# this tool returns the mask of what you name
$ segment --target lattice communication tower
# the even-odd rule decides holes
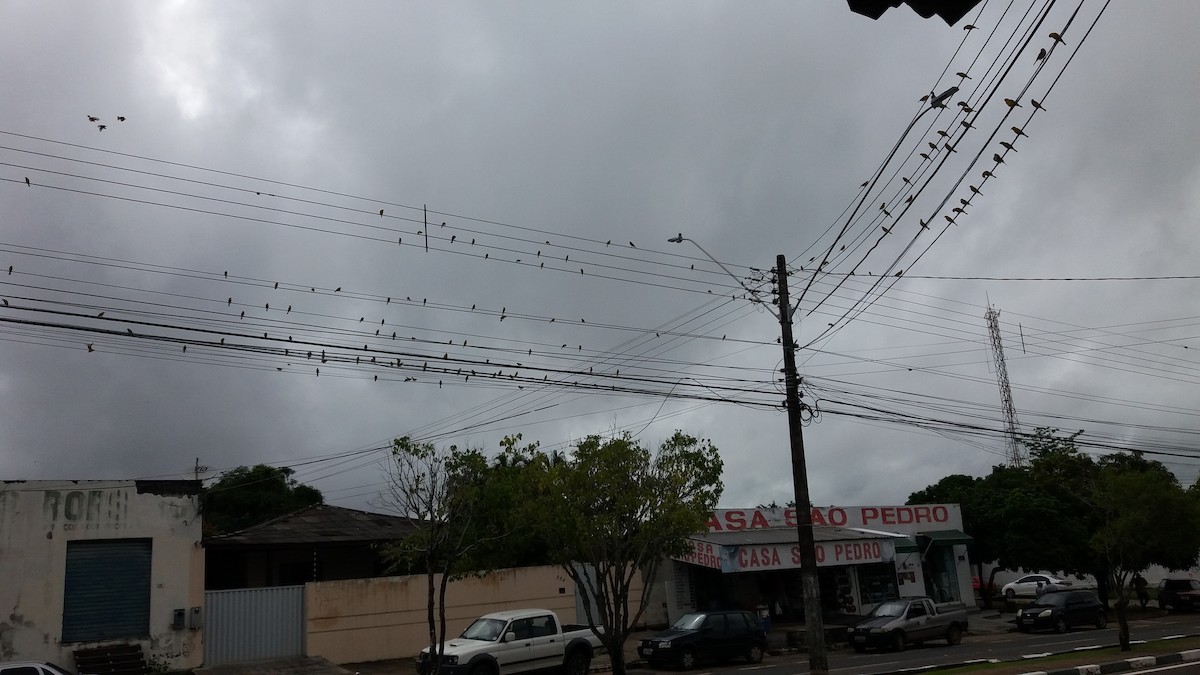
[[[1018,431],[1017,420],[1008,378],[1000,331],[998,322],[999,312],[993,308],[989,307],[985,315],[989,330],[1002,402],[1002,410],[1005,420],[1006,451],[1006,462],[1013,467],[1019,467],[1024,465],[1026,461],[1022,444],[1018,441]]]

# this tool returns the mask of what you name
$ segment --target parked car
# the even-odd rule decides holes
[[[1107,610],[1094,591],[1086,590],[1061,590],[1046,592],[1032,603],[1017,613],[1016,624],[1021,632],[1043,629],[1053,629],[1061,634],[1071,627],[1079,625],[1093,625],[1097,628],[1104,628],[1107,623]]]
[[[918,644],[927,640],[945,639],[949,645],[958,645],[969,625],[965,609],[959,608],[939,610],[929,597],[915,597],[889,600],[876,607],[867,618],[856,624],[850,632],[850,643],[857,652],[864,652],[868,647],[887,648],[903,651],[908,644]]]
[[[70,675],[69,671],[50,663],[44,662],[22,661],[24,662],[16,662],[0,663],[0,675]]]
[[[1170,610],[1200,610],[1200,580],[1188,578],[1164,578],[1158,584],[1158,603],[1160,608]]]
[[[594,651],[602,648],[599,638],[589,626],[562,624],[554,612],[543,609],[523,609],[491,613],[478,618],[457,638],[444,642],[439,670],[440,675],[508,675],[539,670],[560,669],[567,675],[587,675]],[[417,672],[422,675],[428,671],[432,661],[427,646],[417,657]]]
[[[1037,597],[1039,586],[1045,591],[1050,590],[1056,590],[1072,586],[1072,582],[1053,576],[1042,574],[1029,574],[1006,584],[1002,588],[1003,595],[1010,600],[1016,597]]]
[[[638,655],[652,665],[672,664],[684,669],[691,669],[702,661],[744,658],[751,664],[761,662],[766,648],[766,633],[758,616],[748,611],[710,611],[684,614],[670,628],[640,641],[637,649]]]

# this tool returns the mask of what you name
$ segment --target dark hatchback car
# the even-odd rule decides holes
[[[1104,628],[1107,623],[1107,609],[1092,590],[1060,590],[1046,592],[1031,604],[1017,613],[1016,622],[1018,629],[1022,632],[1041,629],[1053,629],[1061,634],[1069,628],[1078,625],[1092,625],[1098,628]]]
[[[1200,580],[1185,578],[1172,579],[1167,578],[1160,581],[1158,588],[1158,603],[1160,608],[1170,610],[1200,610]]]
[[[668,629],[641,640],[637,649],[639,656],[653,666],[667,664],[676,665],[684,669],[691,669],[702,661],[744,658],[751,663],[757,663],[762,660],[766,647],[766,635],[760,620],[755,614],[745,611],[711,611],[685,614]]]

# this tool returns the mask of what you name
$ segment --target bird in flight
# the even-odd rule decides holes
[[[124,116],[118,116],[116,117],[117,121],[122,122],[126,121],[126,117]]]
[[[98,124],[97,127],[100,132],[104,131],[107,127],[107,125],[103,124]]]
[[[99,121],[99,117],[90,115],[86,115],[89,122],[97,122]]]
[[[94,348],[93,343],[86,343],[86,346],[87,352],[94,352]]]

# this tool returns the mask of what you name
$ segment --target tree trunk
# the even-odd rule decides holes
[[[624,639],[615,639],[615,635],[613,640],[605,639],[604,643],[609,655],[610,659],[612,675],[626,675],[626,668],[624,650]]]
[[[1131,651],[1130,632],[1127,614],[1128,599],[1121,593],[1119,598],[1115,605],[1118,622],[1118,636],[1121,651]]]

